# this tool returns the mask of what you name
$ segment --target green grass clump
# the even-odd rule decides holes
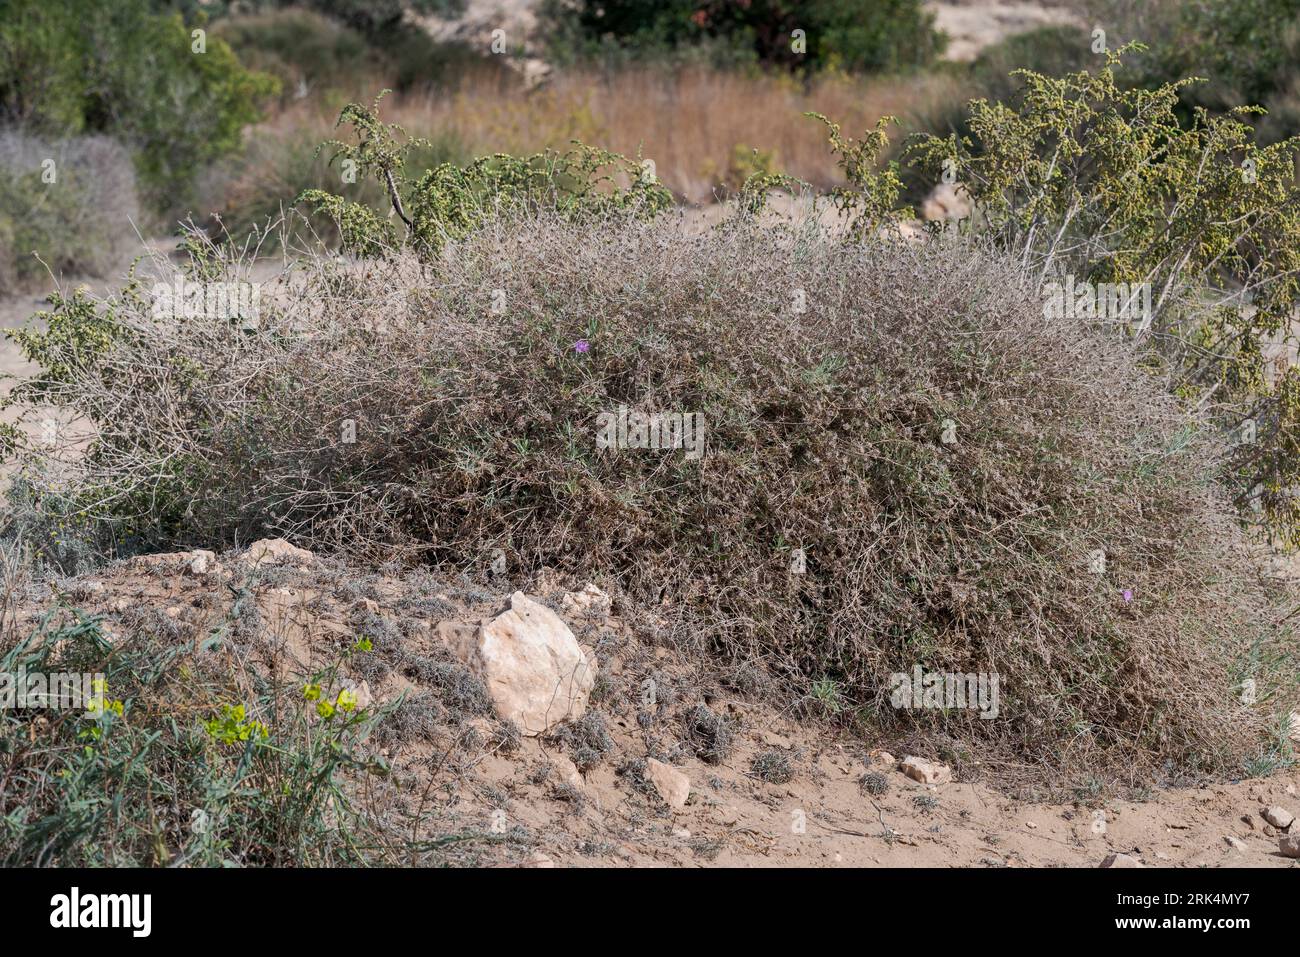
[[[392,709],[359,708],[354,693],[336,685],[337,665],[302,686],[279,688],[263,674],[228,672],[216,663],[224,644],[218,635],[171,645],[145,633],[110,641],[97,620],[55,609],[29,637],[7,636],[0,650],[0,673],[72,672],[103,675],[98,704],[91,710],[4,709],[0,715],[0,862],[5,866],[327,866],[366,863],[377,859],[376,841],[384,825],[354,800],[357,779],[387,773],[386,764],[366,747],[367,737]]]

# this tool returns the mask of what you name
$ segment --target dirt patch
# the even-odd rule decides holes
[[[1007,794],[992,769],[973,769],[979,778],[927,786],[904,775],[883,741],[867,741],[821,722],[796,718],[794,708],[736,690],[763,688],[762,681],[725,681],[668,641],[659,616],[614,600],[614,611],[574,609],[575,584],[545,574],[524,583],[485,582],[389,569],[382,574],[321,559],[251,568],[238,552],[196,562],[197,552],[122,562],[95,575],[61,583],[23,607],[22,629],[59,604],[100,615],[111,640],[183,641],[204,633],[219,638],[212,655],[253,654],[261,670],[298,682],[361,636],[373,646],[344,680],[365,690],[364,707],[403,701],[375,743],[393,771],[381,799],[394,809],[419,813],[430,835],[455,835],[446,862],[496,866],[1097,866],[1111,853],[1129,854],[1148,866],[1298,866],[1278,853],[1279,830],[1262,816],[1273,805],[1300,811],[1300,771],[1182,790],[1155,790],[1120,799],[1079,791],[1070,799],[1037,800],[1046,792]],[[439,627],[493,615],[514,587],[522,587],[565,619],[598,673],[586,716],[536,738],[522,738],[494,718],[474,682],[450,657]],[[691,785],[684,806],[670,808],[646,773],[652,759],[685,775]]]
[[[1012,36],[1043,27],[1078,22],[1078,16],[1061,5],[1030,2],[970,0],[966,2],[932,2],[925,6],[936,15],[936,27],[950,38],[945,55],[947,59],[958,62],[973,61],[982,50]]]

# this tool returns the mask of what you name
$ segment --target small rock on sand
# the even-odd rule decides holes
[[[946,765],[911,756],[905,756],[901,765],[901,769],[906,776],[921,783],[929,785],[936,785],[950,782],[952,778],[951,769]]]
[[[1264,817],[1271,825],[1284,830],[1288,828],[1295,819],[1293,814],[1288,810],[1280,806],[1275,805],[1269,807],[1262,812]]]
[[[690,782],[687,776],[669,765],[649,757],[646,763],[646,777],[655,788],[664,801],[672,808],[679,809],[685,806],[690,790]]]

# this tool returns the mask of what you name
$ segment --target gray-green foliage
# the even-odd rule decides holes
[[[47,276],[102,275],[115,265],[122,252],[132,222],[139,217],[130,156],[119,144],[103,136],[53,140],[12,131],[0,131],[0,294],[10,294]]]

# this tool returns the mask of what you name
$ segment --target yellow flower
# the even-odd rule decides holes
[[[357,704],[357,697],[355,692],[345,689],[339,692],[337,699],[337,705],[340,711],[349,712],[354,710]]]

